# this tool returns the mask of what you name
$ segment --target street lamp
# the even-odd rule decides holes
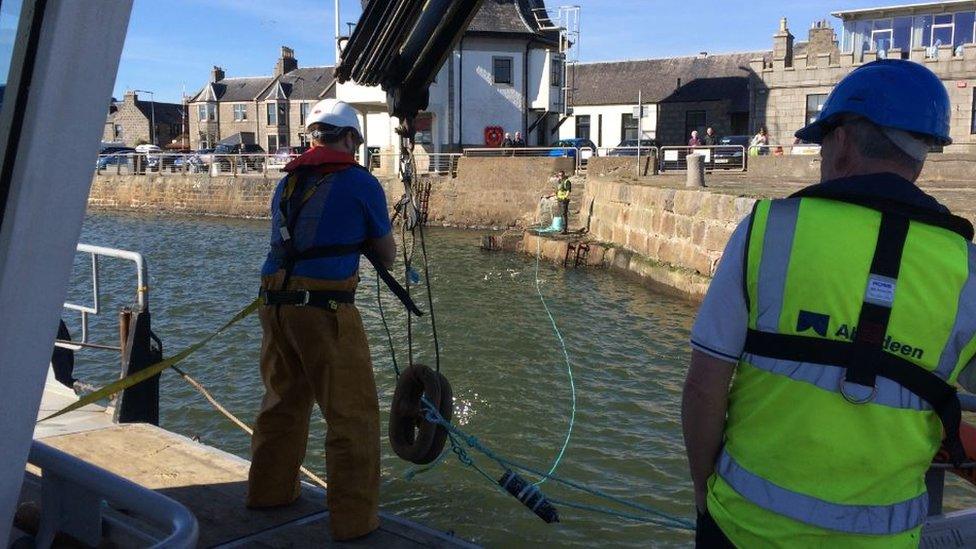
[[[146,93],[150,94],[151,98],[151,137],[153,145],[158,145],[157,140],[154,107],[154,92],[147,90],[133,90],[134,92],[141,93]]]

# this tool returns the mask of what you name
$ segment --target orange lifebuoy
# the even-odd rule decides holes
[[[388,432],[391,445],[397,455],[404,460],[421,465],[428,464],[436,460],[443,450],[446,442],[447,431],[441,426],[428,421],[420,400],[424,395],[436,406],[441,416],[450,421],[453,414],[453,398],[452,389],[446,378],[441,374],[424,365],[414,364],[405,369],[399,376],[392,401]]]
[[[486,126],[484,132],[485,144],[490,147],[500,147],[504,139],[504,131],[502,127],[498,126]]]

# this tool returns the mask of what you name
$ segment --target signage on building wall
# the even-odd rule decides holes
[[[965,88],[968,86],[968,82],[964,81],[961,81],[956,83],[957,88]]]

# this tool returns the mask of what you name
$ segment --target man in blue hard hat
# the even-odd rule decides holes
[[[761,200],[732,235],[692,331],[692,359],[683,394],[682,421],[699,518],[696,544],[701,547],[918,547],[928,504],[924,476],[941,443],[956,464],[967,458],[959,438],[960,406],[953,383],[976,389],[976,254],[971,223],[956,216],[915,185],[931,146],[949,144],[950,99],[942,82],[920,63],[885,59],[858,67],[834,88],[817,120],[795,134],[802,140],[822,144],[821,182],[782,200]]]

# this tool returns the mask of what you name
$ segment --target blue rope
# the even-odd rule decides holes
[[[463,431],[445,419],[424,395],[421,400],[427,421],[439,425],[447,430],[452,450],[462,463],[473,467],[487,479],[497,486],[495,480],[479,467],[474,462],[458,440],[462,441],[469,447],[481,453],[504,468],[518,469],[544,479],[549,479],[599,498],[604,499],[641,512],[652,517],[617,511],[609,508],[575,503],[559,500],[549,500],[574,508],[607,514],[621,518],[640,521],[676,529],[695,531],[695,523],[687,519],[670,515],[654,508],[625,499],[552,474],[539,471],[520,463],[504,458],[482,444],[478,438]]]
[[[564,455],[570,442],[575,422],[577,402],[576,391],[571,363],[568,353],[566,343],[546,302],[542,292],[539,276],[539,271],[541,251],[541,237],[537,237],[537,252],[535,270],[535,284],[538,295],[552,326],[554,332],[559,341],[566,364],[572,399],[571,413],[565,439],[561,448],[553,462],[547,476],[540,479],[535,485],[540,485],[548,479],[548,475],[554,474]]]

